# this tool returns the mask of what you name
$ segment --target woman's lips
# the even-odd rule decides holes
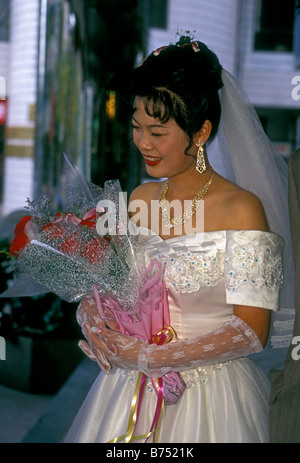
[[[152,166],[159,164],[162,159],[163,158],[149,156],[143,155],[144,159],[146,164]]]

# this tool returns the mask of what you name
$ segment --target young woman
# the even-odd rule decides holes
[[[133,139],[145,162],[148,174],[156,179],[167,179],[143,184],[134,190],[130,199],[131,204],[147,204],[146,215],[133,214],[133,218],[144,233],[148,255],[160,258],[163,254],[166,265],[165,282],[167,287],[171,325],[178,336],[170,344],[158,346],[119,333],[117,325],[109,327],[99,320],[95,302],[85,299],[79,307],[78,318],[88,343],[82,342],[81,346],[88,355],[102,364],[105,375],[99,375],[68,434],[66,442],[109,442],[126,432],[135,383],[139,370],[149,377],[162,377],[171,371],[179,372],[187,388],[175,405],[166,405],[158,433],[158,443],[241,442],[268,442],[268,416],[269,380],[250,359],[250,355],[261,351],[266,344],[269,332],[271,311],[277,310],[279,290],[282,282],[282,262],[283,238],[269,229],[272,216],[267,218],[260,199],[254,194],[221,176],[211,168],[206,147],[217,134],[221,112],[219,90],[231,85],[229,74],[223,70],[216,56],[203,44],[183,36],[178,43],[155,50],[133,73],[131,81]],[[144,435],[150,430],[157,401],[156,394],[148,381],[135,433],[136,437]],[[229,137],[241,137],[234,123],[229,120]],[[242,151],[235,156],[244,156]]]

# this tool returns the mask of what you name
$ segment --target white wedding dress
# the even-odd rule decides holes
[[[171,324],[180,339],[191,339],[214,330],[231,320],[234,304],[248,305],[273,310],[277,310],[278,294],[282,278],[282,261],[283,239],[277,234],[258,231],[214,231],[180,236],[164,240],[154,233],[145,237],[147,241],[147,256],[166,259],[166,276]],[[268,418],[269,380],[256,364],[247,356],[223,363],[190,369],[180,373],[187,387],[183,395],[176,404],[166,406],[162,423],[158,435],[158,443],[247,443],[268,442]],[[106,443],[126,432],[131,405],[138,372],[113,368],[109,375],[99,374],[67,435],[65,442]],[[150,430],[157,401],[157,396],[149,379],[144,395],[136,435],[146,434]]]

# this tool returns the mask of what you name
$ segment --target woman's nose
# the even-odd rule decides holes
[[[142,149],[151,149],[152,147],[152,145],[148,135],[144,132],[142,132],[141,135],[139,142],[139,147]]]

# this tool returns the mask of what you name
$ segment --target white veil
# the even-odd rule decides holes
[[[222,70],[222,80],[224,85],[221,90],[221,103],[222,109],[221,122],[218,137],[218,141],[226,178],[259,197],[264,207],[268,220],[270,231],[280,234],[285,240],[284,263],[284,281],[280,294],[279,311],[274,313],[270,339],[273,348],[287,348],[290,344],[293,328],[295,308],[294,297],[294,270],[291,235],[290,230],[288,202],[288,167],[286,162],[276,151],[263,129],[257,115],[244,90],[234,77],[227,70]]]

